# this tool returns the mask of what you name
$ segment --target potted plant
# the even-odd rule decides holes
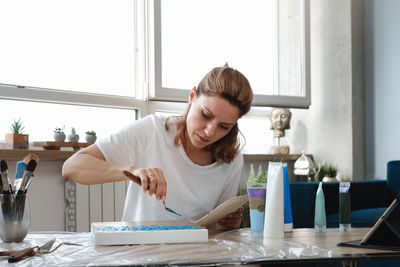
[[[315,179],[316,181],[329,182],[334,182],[338,180],[336,179],[337,173],[337,167],[331,164],[324,162],[317,164],[314,169],[315,173]]]
[[[66,136],[64,132],[65,126],[61,127],[63,128],[57,127],[54,129],[54,134],[53,136],[55,141],[60,142],[64,142],[66,138]]]
[[[71,127],[71,132],[68,136],[69,143],[70,142],[78,142],[79,140],[79,136],[76,132],[76,129],[73,127]]]
[[[242,226],[251,227],[251,229],[258,232],[262,230],[264,219],[265,201],[266,193],[267,171],[264,171],[261,164],[259,165],[257,177],[255,174],[253,164],[250,164],[250,170],[249,177],[247,183],[247,192],[249,202],[244,208],[242,220]]]
[[[86,142],[90,143],[94,143],[95,142],[97,138],[96,133],[95,131],[87,131],[86,134],[85,138]]]
[[[22,124],[20,117],[18,120],[14,120],[12,124],[11,125],[10,129],[12,133],[10,134],[5,134],[6,147],[8,148],[17,149],[28,149],[29,145],[29,135],[27,134],[23,134],[23,132],[25,128]]]

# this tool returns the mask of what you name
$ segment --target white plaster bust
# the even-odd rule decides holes
[[[274,137],[280,138],[285,136],[285,131],[286,129],[290,129],[290,125],[291,113],[289,109],[285,108],[272,108],[270,112],[271,127],[274,131]]]

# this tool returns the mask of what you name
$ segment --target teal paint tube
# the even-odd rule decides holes
[[[326,230],[326,217],[325,202],[324,195],[322,187],[322,182],[320,182],[317,190],[315,202],[315,211],[314,224],[315,232],[325,232]]]

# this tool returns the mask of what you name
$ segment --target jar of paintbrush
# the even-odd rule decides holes
[[[15,242],[22,242],[28,233],[30,228],[30,215],[29,202],[27,196],[28,187],[33,176],[33,172],[38,162],[32,158],[24,167],[25,169],[21,175],[18,175],[18,170],[14,182],[11,181],[8,176],[8,168],[5,161],[1,159],[0,200],[0,239],[4,242],[8,243]]]
[[[25,193],[20,195],[4,194],[4,193],[0,195],[1,201],[0,229],[0,237],[2,241],[6,243],[17,242],[22,242],[28,233],[30,226],[30,215],[29,204]]]

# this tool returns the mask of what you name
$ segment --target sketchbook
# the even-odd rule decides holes
[[[204,216],[195,222],[197,225],[206,227],[207,226],[215,223],[219,220],[223,218],[227,215],[234,212],[244,205],[248,200],[248,196],[246,195],[242,195],[244,196],[240,196],[234,197],[226,201],[218,206],[208,214]]]
[[[371,229],[367,233],[362,240],[357,240],[346,242],[339,243],[338,246],[343,246],[363,248],[387,250],[400,251],[400,201],[396,198],[382,215]]]

